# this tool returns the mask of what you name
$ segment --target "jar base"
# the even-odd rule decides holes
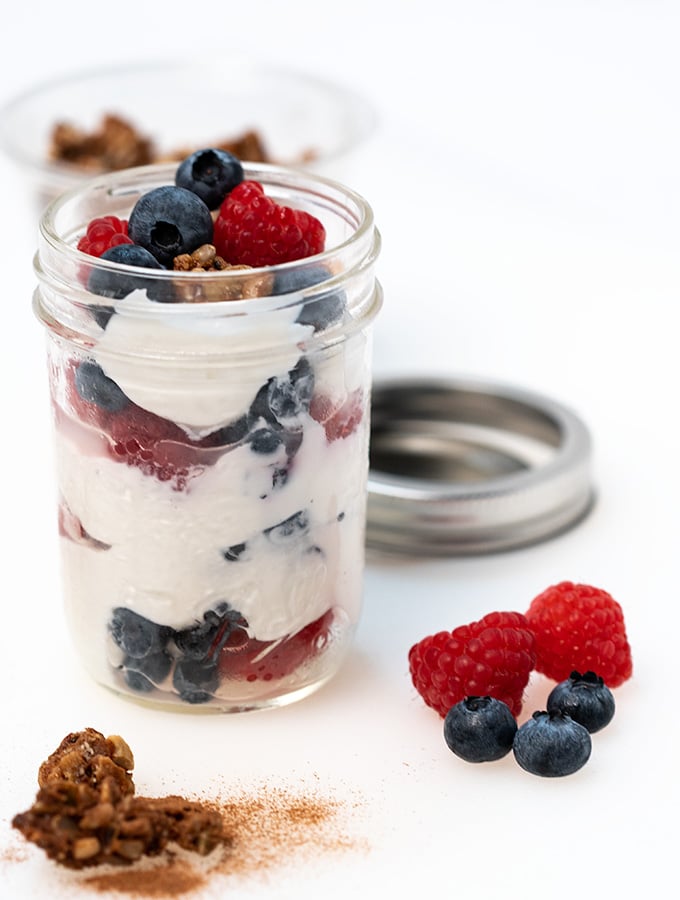
[[[122,699],[147,708],[192,715],[217,714],[229,714],[262,711],[287,706],[304,699],[316,692],[336,676],[344,664],[352,643],[355,626],[345,626],[341,638],[337,636],[323,656],[315,660],[316,665],[307,670],[305,678],[288,679],[288,688],[278,684],[269,692],[260,691],[258,697],[254,683],[244,683],[244,688],[248,686],[253,689],[249,696],[248,690],[234,691],[232,697],[214,696],[205,703],[183,702],[175,693],[157,690],[150,694],[132,692],[122,685],[106,682],[99,678],[94,678],[101,686]],[[314,671],[322,668],[324,673],[317,676]],[[262,687],[261,681],[257,686]]]
[[[333,679],[338,672],[334,671],[322,679],[284,694],[265,698],[240,701],[216,698],[208,703],[197,705],[181,703],[176,700],[166,701],[151,698],[121,690],[111,685],[102,685],[105,689],[128,702],[147,708],[173,713],[179,713],[183,715],[232,714],[263,711],[287,706],[300,701],[315,693]]]

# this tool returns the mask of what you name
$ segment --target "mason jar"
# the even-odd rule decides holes
[[[45,326],[56,449],[59,527],[66,617],[75,648],[86,669],[100,684],[137,701],[178,709],[232,712],[282,705],[307,696],[337,672],[347,654],[361,610],[368,455],[372,324],[383,300],[374,270],[381,243],[370,207],[361,196],[334,181],[274,166],[244,165],[246,179],[258,181],[275,201],[316,215],[326,229],[325,251],[310,258],[269,267],[200,271],[135,268],[84,254],[75,246],[92,218],[110,215],[125,219],[142,193],[174,182],[174,166],[145,167],[99,178],[54,200],[41,219],[35,265],[39,282],[34,299],[35,312]]]

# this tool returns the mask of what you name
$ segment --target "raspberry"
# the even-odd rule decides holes
[[[521,713],[523,694],[535,663],[534,638],[525,616],[516,612],[491,612],[476,622],[461,626],[450,632],[441,632],[423,639],[409,650],[409,668],[414,685],[427,704],[444,717],[452,707],[467,696],[489,696],[506,703],[515,717]]]
[[[251,639],[241,646],[231,647],[227,645],[223,650],[219,661],[220,675],[225,678],[244,680],[248,682],[262,681],[266,682],[283,678],[291,674],[304,663],[312,659],[326,648],[331,635],[334,613],[331,609],[296,633],[280,641],[262,641]]]
[[[596,587],[564,581],[548,588],[532,601],[526,616],[536,638],[537,670],[557,682],[567,679],[574,670],[581,672],[590,671],[601,677],[609,687],[619,686],[632,675],[631,650],[627,639],[622,609],[609,593]]]
[[[184,431],[174,423],[131,403],[116,415],[111,415],[106,429],[111,438],[109,454],[114,460],[139,468],[144,474],[165,482],[170,482],[174,490],[184,490],[191,476],[199,472],[194,468],[203,464],[200,450],[191,445]]]
[[[266,196],[260,182],[244,181],[231,191],[222,204],[214,228],[213,242],[219,255],[233,265],[265,266],[297,260],[319,253],[324,249],[325,229],[320,221],[308,213],[285,206]]]
[[[363,418],[363,392],[360,388],[349,395],[341,405],[337,406],[327,397],[323,395],[317,395],[313,397],[310,406],[310,414],[313,419],[324,426],[326,437],[329,443],[349,436],[357,429]]]
[[[107,249],[123,244],[132,244],[133,242],[128,235],[128,222],[111,215],[92,219],[87,227],[86,232],[78,241],[77,250],[99,258]]]

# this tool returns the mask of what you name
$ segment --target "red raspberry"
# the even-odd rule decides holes
[[[325,648],[330,638],[334,614],[332,609],[299,631],[281,641],[262,641],[251,639],[241,646],[232,647],[228,644],[222,651],[219,664],[220,673],[223,678],[244,680],[248,682],[262,681],[266,682],[283,678],[291,674],[300,666],[313,658]]]
[[[110,415],[106,430],[112,439],[109,454],[113,459],[137,467],[146,475],[152,476],[163,482],[171,482],[174,490],[184,490],[191,476],[198,473],[197,467],[204,463],[200,449],[192,445],[185,432],[173,422],[156,415],[130,402],[122,411]]]
[[[78,240],[77,249],[94,256],[99,257],[109,248],[122,244],[134,243],[128,236],[128,220],[121,220],[115,216],[105,216],[91,220],[87,227],[86,233]]]
[[[525,616],[516,612],[492,612],[476,622],[461,626],[450,632],[441,632],[423,639],[409,650],[409,668],[414,685],[427,704],[444,717],[450,708],[467,696],[491,696],[506,703],[516,717],[521,712],[523,695],[535,662],[534,639]]]
[[[595,672],[610,687],[619,686],[632,675],[632,656],[626,633],[622,609],[608,592],[594,587],[565,581],[548,588],[532,601],[526,616],[536,638],[537,670],[557,682],[567,679],[572,671]]]
[[[327,397],[323,395],[315,395],[312,399],[310,406],[310,415],[316,421],[324,425],[327,441],[331,442],[348,437],[357,429],[363,418],[363,392],[361,388],[349,394],[341,405],[337,406]]]
[[[57,380],[53,382],[53,404],[58,427],[81,445],[84,453],[107,455],[117,461],[138,467],[143,473],[171,483],[174,490],[184,490],[190,479],[215,462],[220,454],[221,448],[213,449],[208,440],[192,441],[178,425],[130,402],[121,410],[111,411],[83,398],[76,386],[77,360],[69,360],[64,367],[64,386],[67,416],[63,414],[57,394]],[[80,422],[87,428],[80,428]]]
[[[274,199],[267,197],[261,184],[254,181],[243,181],[233,189],[222,204],[214,228],[213,242],[219,255],[232,265],[266,266],[305,258],[323,251],[325,242],[325,229],[320,221],[308,213],[278,204]]]

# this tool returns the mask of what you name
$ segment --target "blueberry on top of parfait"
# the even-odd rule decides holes
[[[244,180],[243,166],[237,157],[224,150],[209,148],[194,152],[179,164],[175,177],[175,184],[192,192],[201,198],[210,210],[217,209],[231,190]]]
[[[207,205],[198,195],[184,188],[170,185],[164,185],[141,195],[129,215],[128,233],[133,242],[148,250],[163,267],[170,268],[176,256],[192,252],[199,247],[212,242],[213,234],[213,220]]]

